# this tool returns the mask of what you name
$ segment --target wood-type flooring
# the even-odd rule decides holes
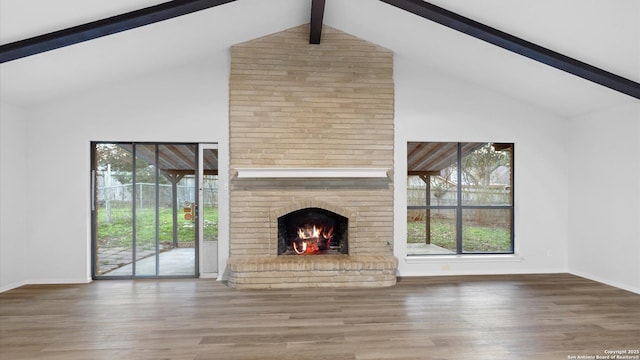
[[[610,355],[610,359],[640,359],[640,332],[640,295],[567,274],[475,276],[404,278],[392,288],[366,289],[236,290],[210,279],[110,281],[106,280],[80,285],[35,285],[18,288],[0,294],[0,360],[24,359],[169,359],[192,360],[217,359],[329,359],[333,360],[400,359],[581,359]]]

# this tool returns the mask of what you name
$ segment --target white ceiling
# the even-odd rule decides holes
[[[0,100],[22,106],[34,106],[90,89],[202,60],[228,50],[231,45],[309,22],[311,0],[239,0],[234,2],[192,14],[10,62],[0,64]],[[326,0],[324,24],[392,49],[396,56],[419,63],[422,67],[443,73],[567,117],[574,116],[638,100],[501,49],[375,0]],[[430,0],[434,4],[640,83],[640,0]],[[164,0],[0,0],[0,40],[3,44],[164,2]]]

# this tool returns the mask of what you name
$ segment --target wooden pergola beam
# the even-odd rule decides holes
[[[408,171],[408,173],[409,176],[438,176],[442,173],[439,171],[411,171],[412,170]]]
[[[161,172],[165,174],[174,175],[179,175],[183,176],[190,175],[194,175],[196,174],[195,169],[184,169],[180,170],[174,169],[161,169]],[[204,175],[218,175],[218,171],[217,169],[207,170],[206,169],[202,171]]]
[[[511,148],[513,144],[511,143],[493,143],[493,146],[496,151],[503,151]]]

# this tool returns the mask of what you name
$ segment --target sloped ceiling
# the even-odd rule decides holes
[[[34,106],[86,90],[204,60],[208,57],[226,53],[231,45],[309,22],[311,0],[240,0],[199,12],[0,65],[0,100],[22,106]],[[376,0],[326,0],[324,20],[325,24],[393,50],[397,58],[408,59],[424,68],[475,84],[562,116],[570,117],[638,100],[512,53],[429,21]],[[433,4],[640,83],[640,3],[636,0],[526,0],[518,1],[496,0],[431,0]],[[0,43],[7,43],[164,2],[155,0],[0,0]]]

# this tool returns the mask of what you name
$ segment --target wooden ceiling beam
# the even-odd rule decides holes
[[[63,47],[132,29],[206,9],[231,2],[236,0],[174,0],[153,6],[103,19],[73,27],[26,39],[6,44],[0,46],[0,63],[6,62],[41,53]]]
[[[321,39],[321,35],[323,23],[323,18],[325,6],[325,0],[312,0],[311,10],[310,25],[310,44],[320,44]]]
[[[388,4],[500,47],[529,58],[638,99],[640,99],[640,84],[636,82],[527,41],[452,12],[421,0],[379,0]],[[6,44],[0,46],[0,63],[6,62],[105,36],[188,14],[235,1],[236,0],[174,0],[168,2],[100,20],[38,36]],[[319,45],[325,4],[325,0],[312,0],[310,43]]]
[[[483,24],[421,0],[379,0],[383,2],[476,38],[534,60],[580,77],[587,80],[628,95],[635,98],[640,99],[640,84],[631,80],[612,73],[551,50],[527,41]]]

